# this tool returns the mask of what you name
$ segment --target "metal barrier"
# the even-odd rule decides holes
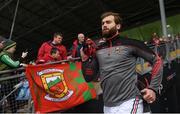
[[[34,112],[33,108],[33,104],[31,98],[30,98],[27,100],[21,100],[23,101],[16,100],[16,98],[17,96],[23,81],[25,80],[25,77],[24,68],[17,68],[19,69],[14,69],[10,70],[0,71],[0,113],[4,113],[7,112],[11,113],[15,112],[20,113],[30,113]],[[163,43],[157,46],[157,45],[150,46],[150,48],[160,55],[164,61],[164,64],[168,63],[168,64],[172,61],[174,61],[179,60],[180,56],[180,39],[176,39],[175,41],[166,43]],[[137,63],[137,72],[143,75],[144,74],[150,71],[151,69],[148,64],[144,59],[138,58]],[[58,62],[48,63],[49,64],[53,64],[60,63],[59,60]],[[76,58],[72,60],[78,60],[81,58]],[[62,62],[66,62],[66,60],[64,61],[60,61]],[[15,72],[17,73],[14,73]],[[13,74],[15,75],[12,75]]]
[[[25,71],[24,73],[25,68],[23,67],[19,68],[16,68],[16,69],[0,71],[0,113],[30,113],[34,112],[34,108],[33,103],[31,97],[30,98],[25,100],[24,99],[18,100],[20,99],[17,99],[24,81],[26,80],[25,75]],[[51,64],[55,64],[65,62],[67,62],[67,60],[61,60],[63,61],[58,61],[44,64],[44,65]],[[71,61],[80,60],[80,58],[72,58]],[[15,72],[17,73],[14,73]]]
[[[31,100],[32,99],[24,100],[18,100],[16,99],[21,86],[22,86],[22,82],[25,78],[25,77],[24,73],[19,73],[11,76],[11,72],[8,76],[7,72],[6,74],[1,74],[0,83],[0,113],[15,113],[15,112],[19,113],[28,112],[33,112],[29,109],[32,109],[32,105],[30,104]]]
[[[180,39],[175,39],[174,41],[170,41],[165,43],[162,43],[158,45],[150,45],[149,47],[162,58],[164,65],[168,65],[170,69],[171,65],[172,60],[173,61],[178,61],[176,62],[180,63]],[[152,69],[148,64],[149,64],[148,62],[141,58],[138,58],[137,61],[137,72],[142,75],[148,72]]]

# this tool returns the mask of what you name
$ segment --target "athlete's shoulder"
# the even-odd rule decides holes
[[[136,39],[130,38],[120,38],[122,41],[122,45],[127,45],[132,47],[133,48],[137,48],[135,49],[146,51],[151,53],[155,53],[151,50],[153,49],[150,49],[146,44],[145,46],[144,42]]]

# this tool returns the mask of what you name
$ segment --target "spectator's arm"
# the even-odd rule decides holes
[[[1,57],[1,61],[5,64],[13,68],[15,68],[19,67],[20,63],[19,61],[14,61],[7,55],[2,55]]]
[[[38,60],[42,58],[44,56],[45,50],[45,43],[43,43],[39,49],[37,58]]]

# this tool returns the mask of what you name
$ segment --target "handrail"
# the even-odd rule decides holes
[[[12,79],[17,78],[24,77],[25,76],[25,72],[24,72],[20,74],[17,74],[9,76],[4,77],[0,77],[0,82],[3,81]]]
[[[56,64],[64,62],[67,62],[80,60],[80,57],[76,57],[78,58],[72,58],[69,60],[62,60],[60,61],[50,62],[42,64],[38,64],[35,66],[39,66],[51,64]],[[15,72],[16,71],[24,71],[25,69],[25,67],[21,67],[19,68],[18,68],[7,70],[0,71],[0,76],[2,74]]]
[[[16,71],[21,71],[25,70],[25,67],[21,67],[19,68],[15,68],[13,69],[0,71],[0,76],[2,74],[15,72]]]

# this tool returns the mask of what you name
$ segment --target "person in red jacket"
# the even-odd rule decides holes
[[[60,53],[58,49],[53,47],[51,50],[50,55],[48,55],[48,54],[43,57],[40,61],[37,61],[37,64],[41,63],[42,64],[46,63],[51,62],[57,61],[60,56]]]
[[[85,42],[85,37],[83,33],[79,33],[78,35],[78,39],[77,39],[73,42],[72,51],[71,49],[72,56],[73,58],[78,57],[80,57],[80,50],[83,46],[84,40]]]
[[[156,34],[158,33],[154,33],[152,34],[151,43],[155,45],[159,45],[160,44],[160,40],[158,35]]]
[[[65,46],[61,44],[62,42],[62,40],[63,38],[61,33],[54,33],[53,40],[51,41],[44,42],[39,49],[37,59],[37,61],[41,61],[44,57],[50,55],[51,50],[53,47],[58,49],[60,53],[60,55],[58,59],[57,59],[58,61],[62,60],[66,60],[67,58],[67,51]]]

